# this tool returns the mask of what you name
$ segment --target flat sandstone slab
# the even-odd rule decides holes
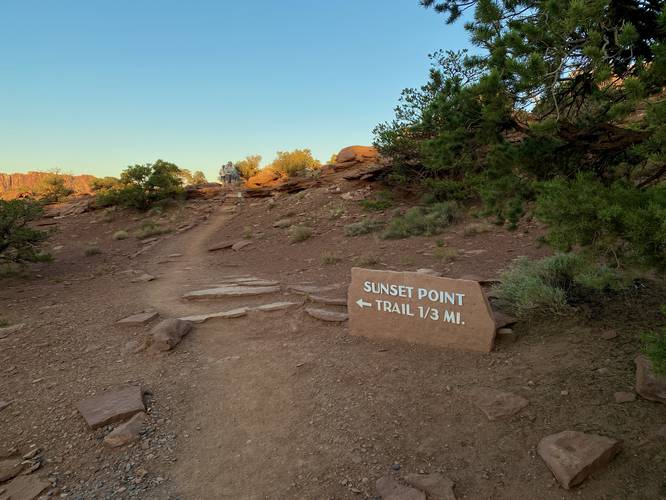
[[[241,317],[246,315],[248,311],[248,307],[243,307],[230,310],[212,313],[204,313],[206,314],[195,315],[179,318],[181,320],[199,324],[211,319],[219,318],[224,319],[236,318]]]
[[[121,389],[102,393],[79,402],[77,406],[79,411],[90,428],[95,429],[114,422],[120,421],[132,416],[137,413],[145,411],[145,406],[143,400],[143,392],[141,388],[137,386],[128,386]]]
[[[318,319],[322,321],[333,322],[343,322],[348,320],[348,314],[340,312],[325,310],[326,309],[310,308],[305,309],[306,313],[312,317]]]
[[[438,277],[421,273],[385,271],[353,268],[348,294],[348,306],[351,334],[373,338],[387,338],[422,344],[475,351],[488,352],[492,350],[496,331],[496,325],[488,302],[479,283],[474,281]]]
[[[604,467],[620,452],[621,446],[620,441],[602,436],[574,431],[565,431],[542,438],[538,445],[537,451],[555,477],[565,489],[569,489],[581,483],[591,474]]]
[[[486,416],[490,421],[516,414],[530,403],[528,400],[515,394],[485,387],[479,387],[472,389],[470,395],[470,399]]]
[[[182,296],[187,300],[203,300],[230,297],[252,296],[276,293],[280,291],[280,286],[268,286],[264,287],[260,286],[226,286],[191,292]]]
[[[133,325],[144,325],[148,323],[158,316],[158,313],[154,311],[149,311],[151,312],[146,312],[135,314],[120,320],[117,322],[118,324]]]
[[[50,482],[35,475],[22,475],[15,478],[10,482],[0,486],[0,500],[32,500],[37,498],[46,490],[52,487]]]

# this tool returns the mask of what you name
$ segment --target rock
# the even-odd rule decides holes
[[[3,339],[9,336],[9,335],[17,332],[24,328],[25,324],[21,323],[22,324],[18,324],[2,328],[0,328],[0,339]]]
[[[483,387],[473,388],[470,394],[470,399],[487,417],[490,421],[500,418],[506,417],[517,413],[528,405],[529,401],[522,397],[512,393],[500,391],[495,389]]]
[[[439,272],[433,269],[425,268],[421,268],[416,271],[417,273],[430,275],[432,276],[439,277],[444,276]]]
[[[118,426],[104,438],[104,443],[110,447],[119,447],[139,440],[141,435],[145,430],[145,424],[147,417],[146,413],[141,412],[136,414],[128,421]]]
[[[212,285],[210,285],[211,288],[218,287],[241,286],[278,286],[280,282],[272,280],[254,279],[250,281],[242,280],[232,280]]]
[[[187,300],[202,300],[229,297],[236,297],[262,295],[276,293],[280,291],[280,286],[269,286],[265,287],[255,286],[238,286],[232,285],[230,286],[226,286],[191,292],[184,295],[183,298]]]
[[[322,286],[308,285],[287,285],[287,291],[293,293],[306,295],[315,294],[320,294],[322,293],[340,289],[342,286],[335,284],[331,285]]]
[[[3,485],[4,491],[0,489],[0,500],[32,500],[37,498],[46,490],[51,487],[51,483],[34,475],[22,475],[17,477],[7,484]]]
[[[312,302],[328,305],[332,305],[345,306],[347,305],[347,297],[327,297],[319,295],[309,295],[308,299]]]
[[[0,411],[1,411],[10,406],[12,402],[11,401],[7,402],[8,401],[1,401],[0,399]]]
[[[538,443],[537,451],[555,477],[565,489],[569,489],[583,482],[588,476],[607,465],[619,452],[621,448],[621,442],[607,437],[591,434],[587,434],[575,431],[564,431],[544,438]]]
[[[272,224],[274,228],[286,228],[292,225],[291,220],[289,219],[281,219]]]
[[[130,283],[136,283],[147,282],[155,280],[154,276],[147,273],[144,273],[139,276],[132,279]]]
[[[661,438],[665,438],[666,440],[666,425],[662,425],[656,432],[656,436]]]
[[[302,305],[301,303],[297,302],[288,302],[276,302],[268,304],[261,305],[253,308],[255,310],[265,312],[284,310],[288,309]]]
[[[376,485],[376,490],[382,500],[426,500],[426,495],[417,489],[402,484],[392,477],[387,475],[377,480]]]
[[[248,246],[253,242],[250,241],[245,240],[234,243],[231,248],[235,251],[239,251],[244,248]]]
[[[77,408],[90,428],[95,429],[114,422],[121,421],[138,413],[145,411],[145,406],[143,402],[143,390],[138,386],[127,386],[120,389],[106,392],[86,399],[78,403]]]
[[[234,244],[234,242],[230,241],[224,241],[226,242],[222,242],[212,245],[214,246],[209,247],[207,251],[212,252],[220,250],[232,248]]]
[[[511,316],[506,314],[499,311],[493,310],[493,317],[495,321],[496,327],[498,330],[505,327],[509,327],[513,325],[517,322],[517,319]]]
[[[439,473],[432,473],[430,474],[409,474],[404,477],[405,482],[414,487],[426,493],[429,500],[456,500],[454,489],[454,482]]]
[[[126,342],[121,351],[124,354],[135,354],[140,352],[146,349],[147,345],[146,341],[131,340]]]
[[[618,336],[617,332],[609,330],[606,331],[605,331],[601,334],[601,338],[605,340],[611,340],[617,337]]]
[[[246,315],[249,309],[246,307],[242,307],[230,310],[214,313],[195,315],[179,318],[179,319],[193,323],[202,323],[210,319],[219,318],[225,319],[236,318],[241,317]]]
[[[24,467],[19,456],[16,455],[12,458],[0,459],[0,483],[5,482],[19,475],[22,471]]]
[[[626,392],[618,392],[614,393],[614,398],[617,404],[618,403],[625,403],[635,401],[636,397],[636,393]]]
[[[379,154],[378,150],[370,146],[363,146],[356,145],[342,148],[336,156],[336,164],[342,164],[348,162],[362,162],[375,161],[379,160]]]
[[[338,312],[315,308],[306,308],[305,310],[310,316],[323,321],[332,322],[343,322],[348,320],[348,314],[344,313]]]
[[[131,325],[144,325],[148,323],[158,316],[158,312],[153,311],[135,314],[130,316],[122,319],[117,322],[118,324]]]
[[[178,319],[165,319],[152,328],[149,335],[151,349],[164,352],[172,349],[181,341],[183,337],[189,333],[192,327],[192,323]]]
[[[636,368],[636,380],[635,389],[638,394],[645,399],[666,404],[666,376],[661,376],[657,375],[653,372],[651,363],[645,356],[640,355],[635,358]]]

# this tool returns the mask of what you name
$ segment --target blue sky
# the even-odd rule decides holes
[[[390,118],[402,87],[421,85],[427,77],[427,54],[439,48],[461,48],[467,45],[462,25],[446,26],[443,17],[420,7],[417,0],[337,0],[173,1],[167,0],[61,1],[3,0],[0,5],[0,172],[18,172],[59,168],[67,172],[115,176],[128,164],[151,162],[160,157],[192,170],[202,170],[211,178],[221,163],[260,153],[267,163],[277,151],[308,147],[323,162],[345,145],[371,143],[373,126]]]

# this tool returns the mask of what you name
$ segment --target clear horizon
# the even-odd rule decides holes
[[[3,3],[1,21],[3,41],[0,48],[4,69],[0,90],[3,112],[0,121],[0,173],[58,170],[71,174],[118,175],[127,165],[165,159],[193,171],[201,170],[212,180],[221,164],[253,154],[262,154],[264,165],[272,160],[276,151],[309,148],[322,163],[344,146],[371,143],[373,126],[392,117],[401,89],[424,84],[429,66],[428,54],[440,48],[457,49],[469,46],[461,23],[447,27],[443,17],[421,7],[417,1],[345,1],[336,5],[295,0],[279,3],[260,1],[250,3],[201,1],[192,6],[172,1],[116,2],[104,5],[81,2],[10,1]]]

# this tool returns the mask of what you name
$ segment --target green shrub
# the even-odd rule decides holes
[[[2,328],[6,327],[10,325],[9,321],[3,320],[0,319],[0,328]]]
[[[598,255],[666,268],[666,184],[640,189],[625,183],[617,182],[611,185],[606,185],[588,175],[580,175],[571,181],[559,179],[546,183],[537,202],[537,215],[551,227],[546,241],[564,252],[576,246],[586,247]]]
[[[364,255],[360,256],[354,260],[354,266],[365,267],[374,266],[379,265],[381,261],[377,256],[373,255]]]
[[[48,237],[48,233],[31,228],[29,224],[40,217],[42,213],[42,207],[33,201],[16,199],[9,201],[0,200],[0,263],[10,263],[33,262],[50,260],[50,255],[39,252],[38,245]]]
[[[246,226],[243,230],[242,237],[245,239],[252,239],[253,237],[253,232],[252,227]]]
[[[495,288],[499,307],[513,313],[520,317],[526,317],[532,314],[544,313],[561,314],[577,303],[594,299],[627,288],[627,282],[619,273],[605,266],[599,265],[578,254],[571,253],[555,254],[540,260],[531,260],[524,257],[516,260],[508,270],[501,275],[501,284]]]
[[[381,221],[369,219],[363,219],[363,220],[349,224],[344,226],[344,234],[347,236],[358,236],[368,234],[375,231],[381,229],[385,224]]]
[[[490,224],[486,223],[472,223],[465,226],[464,231],[464,236],[472,236],[492,231],[494,227]]]
[[[457,248],[449,247],[443,248],[439,247],[434,250],[433,256],[438,259],[445,262],[449,262],[453,260],[459,256],[460,252]]]
[[[115,232],[112,237],[115,240],[123,240],[128,238],[129,237],[129,233],[127,231],[123,230],[118,230],[120,231]]]
[[[381,191],[376,194],[374,198],[367,199],[361,200],[358,202],[361,207],[367,211],[383,211],[391,207],[393,203],[393,197],[390,191]]]
[[[244,159],[237,162],[234,165],[238,171],[241,177],[246,180],[252,177],[258,173],[260,169],[260,165],[262,158],[260,155],[250,155]]]
[[[47,203],[54,203],[60,201],[74,193],[74,190],[67,186],[66,180],[65,176],[56,171],[49,174],[41,180],[35,192],[36,196]]]
[[[106,177],[93,179],[91,186],[92,190],[97,193],[118,187],[120,185],[120,181],[117,177],[107,176]]]
[[[305,226],[292,226],[289,230],[289,239],[291,243],[301,242],[309,239],[312,235],[312,230]]]
[[[147,220],[142,223],[140,228],[135,232],[135,237],[139,239],[144,239],[149,237],[158,235],[166,233],[170,231],[170,229],[162,226],[155,222],[151,220]]]
[[[654,370],[656,374],[666,375],[666,327],[662,327],[660,331],[656,331],[644,333],[641,338],[643,342],[642,351],[648,358],[651,362]],[[662,306],[661,310],[663,315],[666,316],[666,306]]]
[[[85,256],[88,257],[89,257],[101,254],[102,253],[100,249],[96,247],[90,247],[85,250]]]
[[[322,264],[327,265],[333,265],[339,263],[342,259],[338,256],[331,253],[326,253],[322,254],[321,259]]]
[[[397,239],[420,235],[432,236],[440,233],[454,222],[460,218],[460,211],[458,205],[454,202],[441,202],[425,207],[412,207],[403,215],[395,218],[391,220],[387,228],[382,234],[382,238],[387,239]]]
[[[98,193],[96,201],[99,206],[106,206],[115,205],[142,210],[147,210],[157,203],[182,197],[184,192],[182,186],[181,169],[174,164],[160,160],[152,164],[129,166],[122,172],[119,185]]]
[[[276,159],[273,162],[269,167],[276,171],[281,172],[289,176],[297,175],[308,169],[312,170],[320,168],[320,162],[313,157],[311,151],[308,149],[296,149],[296,150],[289,152],[278,151]]]

